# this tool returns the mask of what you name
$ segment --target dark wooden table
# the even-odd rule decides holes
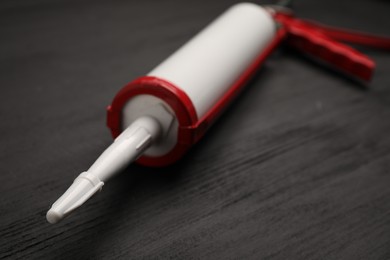
[[[21,259],[282,259],[390,259],[390,54],[382,51],[360,48],[377,62],[377,70],[369,90],[363,90],[353,82],[304,58],[292,51],[282,49],[271,57],[242,95],[199,144],[180,163],[165,169],[151,169],[133,165],[106,185],[101,193],[60,224],[50,226],[44,217],[49,207],[65,190],[79,173],[86,169],[112,140],[105,126],[105,107],[124,83],[146,73],[235,1],[136,1],[47,0],[25,1],[3,0],[0,4],[0,184],[0,258]],[[390,3],[384,0],[332,1],[295,1],[297,15],[335,25],[385,34],[390,32]]]

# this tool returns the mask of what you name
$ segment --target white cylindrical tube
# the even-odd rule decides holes
[[[265,9],[258,5],[250,3],[240,3],[231,7],[179,49],[145,76],[137,79],[125,86],[116,96],[108,109],[107,123],[114,137],[118,135],[138,118],[144,116],[154,117],[161,124],[163,133],[159,141],[154,143],[137,162],[151,166],[162,166],[172,163],[182,156],[188,148],[199,140],[218,116],[243,87],[246,81],[278,43],[277,29],[273,18]]]
[[[275,24],[272,17],[265,9],[258,5],[250,3],[240,3],[231,7],[213,22],[149,73],[148,75],[164,79],[171,82],[182,89],[190,98],[195,108],[200,119],[220,98],[232,85],[235,81],[271,42],[274,37],[276,31]]]

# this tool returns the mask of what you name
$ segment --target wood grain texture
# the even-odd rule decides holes
[[[352,82],[303,58],[297,53],[282,49],[271,57],[241,96],[198,145],[178,164],[164,169],[150,169],[134,165],[105,185],[103,191],[66,220],[57,225],[49,225],[44,217],[49,207],[71,183],[76,176],[90,165],[111,140],[105,125],[105,108],[119,88],[132,79],[150,70],[235,1],[136,1],[47,0],[25,1],[3,0],[0,4],[0,148],[0,258],[11,259],[390,259],[390,54],[379,51],[360,48],[377,62],[376,74],[369,91],[364,91]],[[295,3],[298,15],[330,24],[385,34],[389,33],[390,23],[388,16],[390,5],[387,1],[316,1],[302,0]]]

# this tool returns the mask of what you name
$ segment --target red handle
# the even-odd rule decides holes
[[[331,38],[335,40],[352,43],[370,47],[375,48],[386,50],[390,50],[390,38],[385,36],[381,36],[357,31],[342,29],[321,24],[313,21],[307,20],[302,20],[306,25],[321,32]]]
[[[298,49],[324,61],[332,65],[340,70],[366,81],[370,80],[376,64],[367,56],[342,43],[338,43],[320,32],[314,31],[302,24],[294,23],[289,29],[289,35],[287,39],[288,43]]]
[[[298,19],[289,14],[281,13],[276,13],[274,16],[276,20],[286,27],[288,34],[287,40],[288,44],[300,50],[328,63],[342,71],[352,75],[360,79],[367,81],[371,79],[375,65],[374,61],[367,56],[359,52],[348,46],[338,42],[335,40],[340,40],[388,49],[390,48],[390,40],[386,38],[333,28],[311,22]]]

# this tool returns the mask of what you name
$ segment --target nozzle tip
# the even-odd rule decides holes
[[[47,212],[46,217],[47,221],[52,224],[58,223],[63,218],[63,214],[61,214],[51,209]]]

